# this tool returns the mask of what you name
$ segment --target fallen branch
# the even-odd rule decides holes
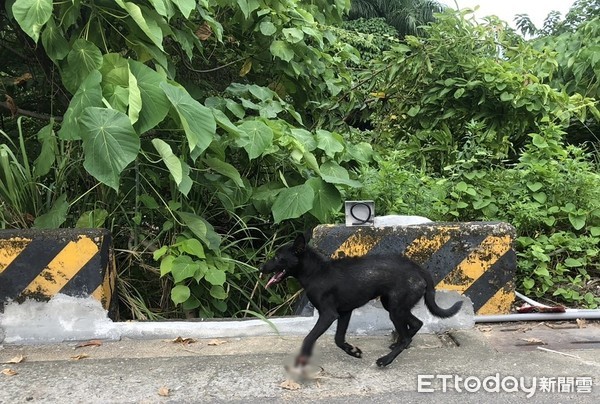
[[[63,116],[52,116],[48,114],[25,110],[18,108],[16,110],[15,116],[20,116],[18,115],[26,116],[38,119],[47,120],[55,119],[55,121],[60,122],[63,120]],[[6,102],[0,102],[0,106],[12,112],[13,108]]]

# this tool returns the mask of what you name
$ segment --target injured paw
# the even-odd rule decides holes
[[[317,380],[324,371],[323,367],[317,366],[313,366],[306,364],[308,365],[297,365],[293,366],[286,365],[285,369],[289,377],[293,380],[301,382],[309,380]]]
[[[300,355],[296,357],[296,358],[294,367],[298,368],[299,367],[304,367],[308,364],[309,360],[309,357],[304,355]]]

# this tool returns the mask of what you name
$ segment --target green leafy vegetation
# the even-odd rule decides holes
[[[265,290],[257,269],[276,247],[298,232],[318,224],[338,221],[343,200],[354,198],[375,199],[380,213],[419,214],[435,220],[504,220],[518,227],[519,289],[533,296],[586,307],[598,306],[600,220],[597,127],[598,71],[594,54],[600,22],[582,11],[567,29],[525,40],[496,18],[477,24],[469,13],[444,12],[433,17],[433,2],[395,2],[396,9],[413,16],[417,3],[427,7],[425,27],[403,32],[386,17],[344,21],[350,2],[316,0],[82,1],[55,3],[44,1],[10,0],[0,12],[0,42],[2,106],[0,153],[0,227],[7,228],[105,227],[113,231],[118,263],[122,318],[257,316],[290,313],[299,288],[293,281],[281,289]]]

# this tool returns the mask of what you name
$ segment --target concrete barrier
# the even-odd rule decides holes
[[[45,230],[30,229],[26,230],[0,230],[0,310],[7,301],[21,302],[29,298],[46,302],[58,294],[84,298],[90,296],[98,300],[109,313],[110,318],[114,318],[116,314],[116,301],[115,288],[116,274],[110,233],[103,229],[65,229]]]
[[[358,256],[376,254],[404,254],[420,264],[432,274],[437,289],[454,290],[466,296],[473,302],[475,314],[504,314],[509,312],[514,299],[514,275],[516,268],[516,254],[512,246],[515,235],[515,229],[507,223],[493,222],[474,222],[452,223],[431,222],[414,225],[379,227],[348,227],[341,225],[324,225],[316,227],[313,232],[313,245],[324,254],[334,258],[346,256]]]

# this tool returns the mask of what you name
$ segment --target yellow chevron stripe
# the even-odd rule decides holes
[[[91,295],[97,300],[100,301],[105,310],[109,310],[113,294],[115,281],[114,278],[114,271],[110,269],[110,263],[106,270],[104,278],[103,283],[98,286]]]
[[[511,240],[510,236],[506,235],[501,237],[495,236],[489,236],[456,267],[449,273],[445,277],[436,287],[441,289],[454,290],[462,292],[468,288],[507,252],[511,249]]]
[[[405,252],[405,255],[421,265],[425,264],[435,252],[439,250],[451,237],[453,231],[458,229],[458,227],[441,227],[437,228],[438,234],[432,235],[424,235],[414,240],[407,248]]]
[[[511,306],[515,298],[513,290],[506,290],[503,288],[497,291],[477,312],[476,314],[483,315],[488,315],[502,313],[509,313]]]
[[[27,246],[32,240],[23,238],[15,237],[17,238],[5,239],[0,239],[0,275],[12,262]]]
[[[27,287],[24,291],[23,294],[40,293],[46,296],[52,296],[58,293],[99,250],[97,245],[89,238],[81,235],[77,241],[70,241]]]
[[[362,256],[368,253],[377,243],[378,239],[372,236],[364,234],[360,231],[358,231],[352,235],[332,254],[332,258],[351,257],[355,257]]]
[[[103,282],[92,292],[92,297],[100,302],[107,311],[110,304],[110,277],[108,273],[105,273]]]

